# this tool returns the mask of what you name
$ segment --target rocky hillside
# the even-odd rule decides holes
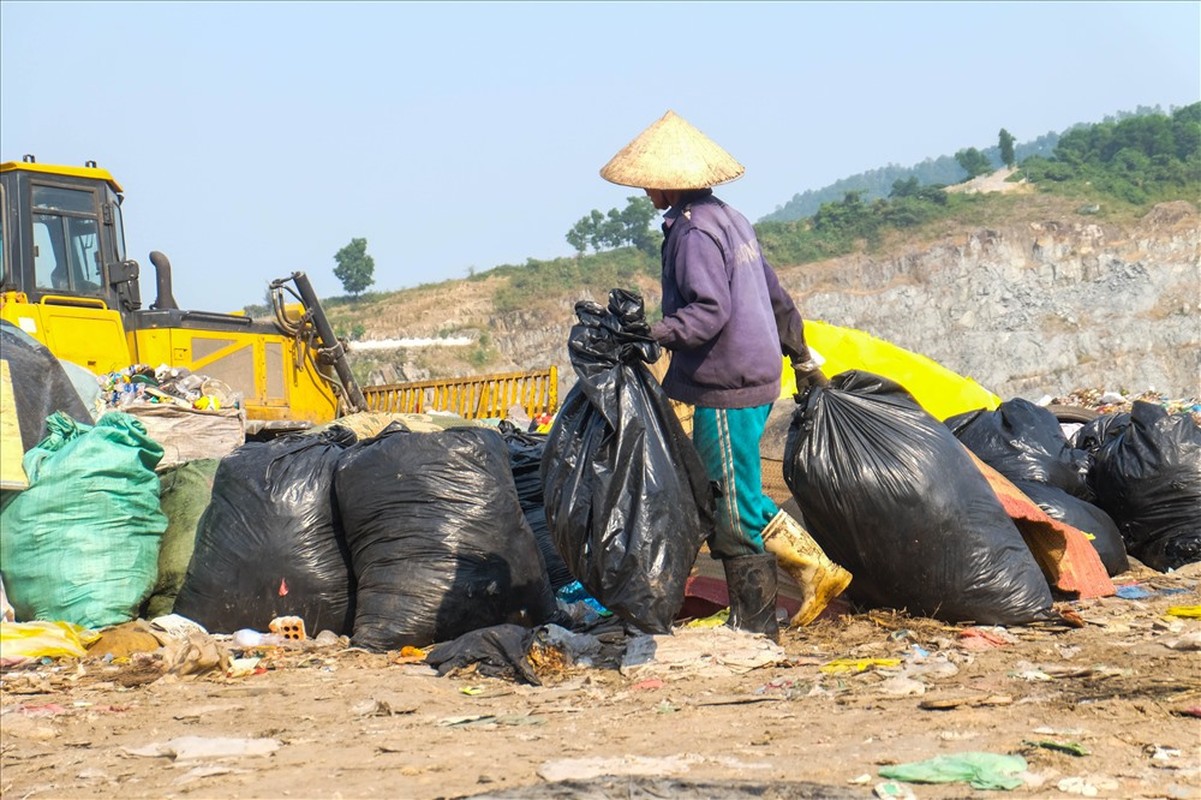
[[[968,225],[962,222],[916,237],[893,239],[875,250],[799,266],[776,265],[782,282],[794,295],[805,316],[860,329],[931,358],[1006,398],[1061,395],[1084,386],[1143,393],[1151,388],[1173,397],[1201,397],[1201,219],[1195,206],[1182,202],[1160,204],[1141,217],[1121,224],[1044,196],[1026,195]],[[483,277],[401,292],[376,302],[330,309],[336,326],[358,325],[364,340],[411,337],[467,337],[471,345],[351,351],[359,374],[402,380],[525,369],[558,364],[564,390],[574,381],[566,349],[576,294],[530,296],[527,308],[497,313],[491,299],[502,277]],[[649,279],[639,286],[650,308],[657,308],[658,287]]]

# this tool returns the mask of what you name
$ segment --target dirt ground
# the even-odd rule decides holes
[[[398,653],[373,654],[336,644],[248,651],[263,658],[255,671],[237,678],[217,672],[198,677],[163,676],[148,658],[67,660],[8,668],[0,676],[0,794],[5,798],[54,797],[391,798],[492,797],[873,797],[1026,797],[1201,798],[1201,619],[1195,618],[1201,563],[1164,575],[1139,566],[1114,580],[1118,586],[1136,585],[1146,596],[1069,602],[1083,627],[979,629],[881,611],[825,616],[811,627],[784,632],[782,661],[752,669],[749,660],[704,658],[669,669],[655,663],[632,675],[604,666],[555,668],[536,661],[541,687],[469,672],[444,676]],[[880,768],[966,752],[1022,755],[1028,764],[1019,787],[1006,791],[979,790],[965,783],[883,785]],[[836,673],[836,659],[867,660]],[[205,749],[248,746],[242,756]],[[704,629],[686,629],[673,642],[704,634]],[[900,659],[895,667],[870,659]]]

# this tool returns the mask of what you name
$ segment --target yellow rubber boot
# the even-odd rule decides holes
[[[832,600],[843,592],[851,582],[853,575],[829,559],[800,523],[781,509],[761,533],[765,549],[774,555],[779,563],[794,579],[803,593],[802,605],[789,623],[796,627],[805,626],[814,620]]]

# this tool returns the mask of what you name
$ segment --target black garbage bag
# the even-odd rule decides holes
[[[62,365],[49,349],[6,320],[0,320],[0,359],[7,362],[23,449],[29,451],[46,436],[46,419],[57,412],[62,412],[76,421],[91,425],[95,422]]]
[[[1130,425],[1130,412],[1116,412],[1108,414],[1102,415],[1080,427],[1072,436],[1071,443],[1073,447],[1086,452],[1090,455],[1090,469],[1092,463],[1091,459],[1103,444],[1118,435]]]
[[[213,480],[211,500],[198,524],[192,557],[174,605],[174,612],[196,621],[214,633],[230,633],[243,628],[263,631],[276,616],[300,616],[311,634],[327,629],[339,635],[349,634],[354,616],[354,593],[349,554],[332,492],[334,469],[345,448],[356,440],[353,432],[336,425],[317,435],[292,434],[266,442],[248,442],[221,460]]]
[[[1059,488],[1032,481],[1013,481],[1014,485],[1052,518],[1073,527],[1085,534],[1090,540],[1109,576],[1114,576],[1129,570],[1129,563],[1124,542],[1116,524],[1110,516],[1100,508],[1080,498],[1071,495]]]
[[[510,464],[521,507],[534,536],[547,568],[548,578],[553,592],[575,580],[556,549],[548,527],[544,505],[541,475],[541,464],[546,442],[546,434],[523,431],[515,425],[506,420],[500,423],[498,429],[509,450]]]
[[[1096,451],[1089,478],[1098,506],[1107,512],[1117,524],[1130,554],[1154,570],[1165,571],[1201,560],[1201,429],[1187,412],[1172,414],[1158,404],[1136,401],[1129,415],[1129,423],[1117,433],[1110,432]]]
[[[472,630],[507,622],[533,626],[547,621],[556,610],[542,558],[519,503],[505,443],[496,431],[477,427],[460,427],[432,433],[412,433],[394,422],[378,435],[347,450],[336,469],[335,490],[342,513],[358,588],[353,644],[377,651],[450,640]]]
[[[645,366],[660,356],[660,346],[650,338],[641,297],[633,292],[612,290],[608,308],[584,300],[574,307],[579,320],[569,337],[569,353],[578,379],[567,396],[548,435],[542,466],[545,508],[552,537],[570,572],[600,603],[645,632],[666,633],[683,604],[685,585],[700,547],[714,526],[713,491],[699,456],[679,422],[664,391]]]
[[[907,609],[910,613],[955,622],[972,621],[983,624],[1019,624],[1053,619],[1051,590],[1031,552],[972,458],[947,427],[925,412],[901,386],[883,377],[851,370],[834,377],[827,388],[809,390],[800,400],[787,437],[783,474],[811,534],[828,556],[854,574],[847,595],[863,605]]]
[[[455,670],[474,665],[478,673],[487,676],[516,681],[520,680],[532,685],[542,685],[527,656],[528,645],[534,636],[534,630],[521,625],[506,623],[466,632],[451,642],[438,644],[426,657],[426,663],[437,669],[439,675],[443,676]]]
[[[1002,402],[996,410],[980,409],[948,418],[945,423],[960,441],[979,458],[1012,482],[1031,481],[1055,487],[1076,497],[1087,497],[1089,493],[1086,477],[1090,463],[1089,454],[1073,447],[1064,434],[1058,420],[1052,412],[1025,399],[1016,398]]]

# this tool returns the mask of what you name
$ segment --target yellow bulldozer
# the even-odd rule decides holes
[[[108,171],[89,161],[83,167],[43,164],[28,154],[20,161],[0,162],[0,317],[44,344],[56,356],[101,375],[139,365],[179,367],[224,383],[242,398],[247,434],[279,432],[321,424],[353,411],[409,412],[447,409],[470,418],[500,414],[512,404],[522,405],[532,416],[556,410],[557,376],[550,370],[463,379],[360,388],[353,377],[342,343],[336,336],[306,275],[300,271],[270,283],[275,319],[257,320],[245,314],[182,310],[173,297],[171,264],[160,251],[149,253],[155,272],[156,299],[144,309],[139,284],[140,266],[126,252],[121,208],[123,189]]]

